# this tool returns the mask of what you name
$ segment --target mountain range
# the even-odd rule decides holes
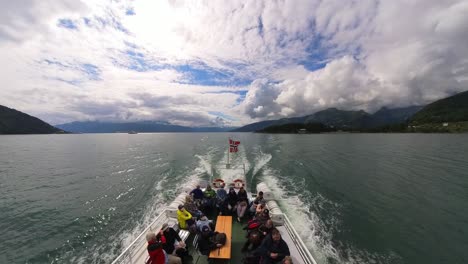
[[[88,121],[83,122],[75,122],[57,125],[58,128],[75,133],[104,133],[127,132],[131,131],[140,132],[210,132],[224,132],[232,130],[234,127],[190,127],[175,125],[165,122],[150,121],[128,122],[110,122]]]
[[[340,129],[349,130],[370,129],[388,125],[398,124],[407,121],[417,112],[423,108],[423,106],[410,106],[410,107],[390,109],[385,107],[382,108],[373,114],[370,114],[362,110],[356,111],[352,111],[340,110],[336,108],[331,108],[314,113],[306,116],[264,121],[253,123],[234,130],[234,132],[252,132],[262,130],[270,126],[277,126],[295,123],[301,124],[314,123],[321,123],[329,127]]]
[[[463,132],[468,131],[468,90],[434,102],[426,106],[414,106],[391,109],[384,107],[371,115],[363,110],[355,111],[349,111],[330,108],[306,116],[263,121],[250,124],[239,128],[227,127],[190,127],[174,125],[166,122],[149,121],[129,122],[101,122],[97,121],[75,122],[58,125],[55,127],[37,118],[13,109],[0,105],[0,134],[34,134],[67,133],[66,131],[77,133],[109,133],[134,131],[139,132],[253,132],[262,130],[265,132],[298,130],[296,128],[309,128],[319,131],[334,131],[338,130],[378,132]],[[265,129],[272,126],[277,128],[273,129]],[[278,127],[283,125],[290,125],[283,128]],[[292,124],[302,124],[302,126],[291,125]]]

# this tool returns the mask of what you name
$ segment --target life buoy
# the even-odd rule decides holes
[[[224,180],[223,180],[219,178],[218,178],[214,180],[213,183],[212,182],[214,188],[224,188],[225,185]]]
[[[237,179],[233,181],[234,185],[234,188],[239,189],[242,187],[246,186],[245,185],[243,181],[244,180],[239,179]]]

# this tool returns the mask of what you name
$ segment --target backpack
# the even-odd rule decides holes
[[[256,221],[253,221],[249,223],[247,227],[248,230],[250,230],[258,228],[260,225],[260,223]]]
[[[225,233],[216,233],[214,237],[213,238],[213,242],[216,244],[220,244],[225,245],[226,243],[227,237]]]

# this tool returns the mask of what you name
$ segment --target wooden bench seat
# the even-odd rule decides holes
[[[232,216],[218,216],[217,219],[215,230],[216,231],[220,233],[225,233],[226,235],[226,241],[225,245],[220,248],[211,251],[209,255],[209,258],[216,259],[222,259],[226,260],[231,258],[231,252],[232,230]]]

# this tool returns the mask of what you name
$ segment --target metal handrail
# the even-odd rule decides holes
[[[156,223],[160,221],[164,218],[168,218],[166,214],[166,209],[164,209],[149,226],[145,228],[129,246],[111,263],[113,264],[122,263],[127,263],[125,262],[124,261],[128,260],[127,264],[128,263],[133,263],[132,258],[134,254],[134,252],[133,248],[137,242],[140,242],[140,239],[149,231],[147,230],[152,230],[152,228]]]
[[[287,216],[288,215],[283,214],[285,221],[286,225],[285,226],[289,233],[290,233],[291,237],[296,244],[299,243],[297,248],[298,248],[300,254],[304,261],[309,264],[317,264],[316,260],[314,258],[301,238],[297,232],[293,227],[292,224]]]

